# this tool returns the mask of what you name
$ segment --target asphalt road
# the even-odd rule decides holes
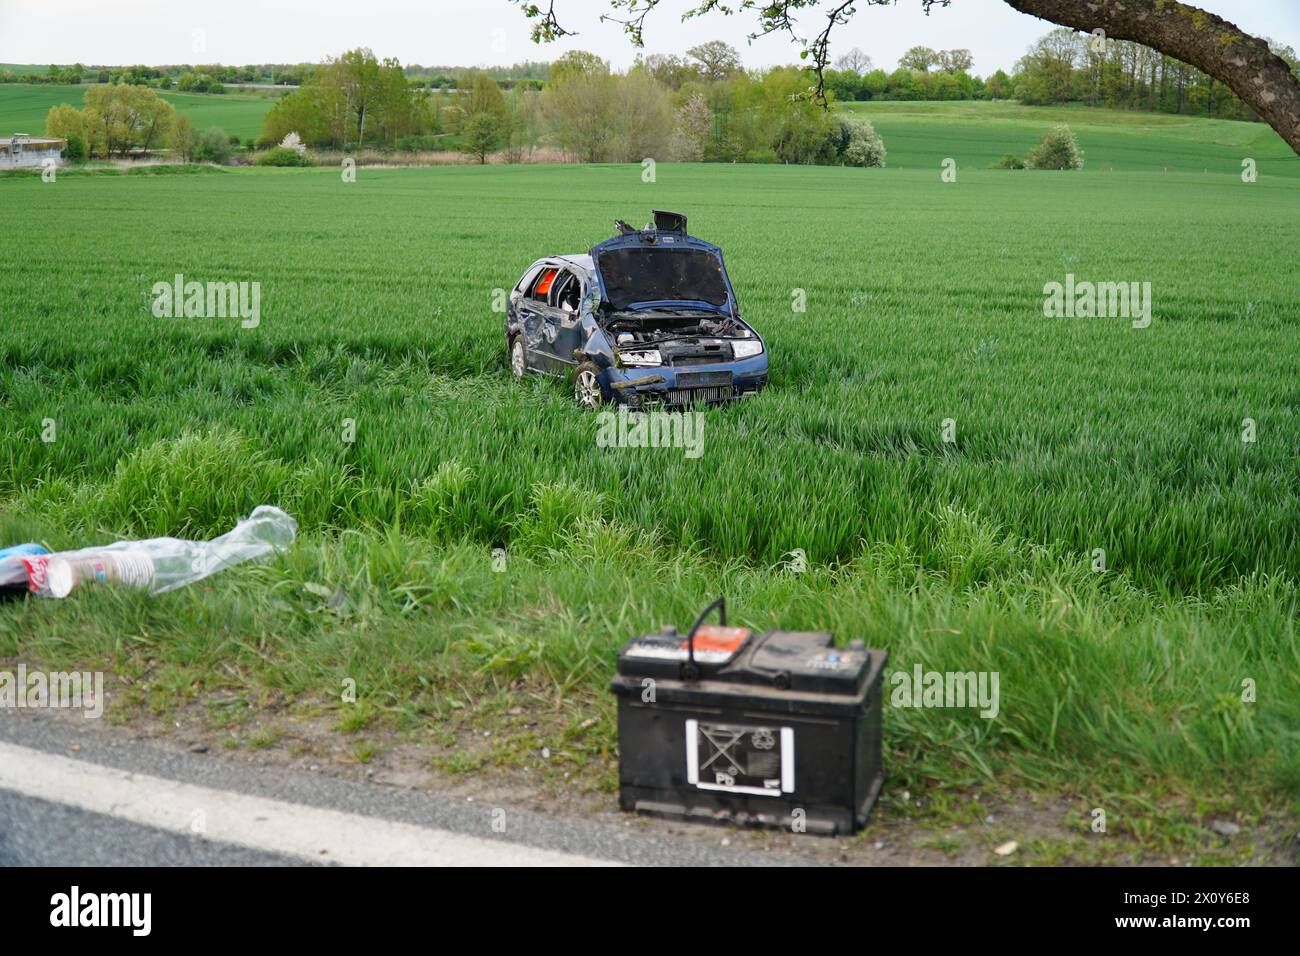
[[[355,782],[280,768],[242,767],[210,756],[164,751],[117,731],[88,731],[39,711],[0,711],[0,866],[301,865],[441,865],[556,866],[645,865],[771,865],[771,857],[632,833],[615,827],[368,783]]]

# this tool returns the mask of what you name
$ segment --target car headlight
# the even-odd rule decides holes
[[[763,350],[763,346],[760,340],[755,339],[753,340],[746,340],[734,341],[732,344],[734,358],[739,359],[750,357],[760,354]]]
[[[663,363],[659,349],[646,349],[633,351],[624,351],[620,353],[620,358],[623,364],[630,366],[658,366]]]

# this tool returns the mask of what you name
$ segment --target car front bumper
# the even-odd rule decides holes
[[[684,366],[612,367],[605,369],[600,376],[602,386],[613,401],[633,407],[687,407],[697,404],[719,404],[754,396],[767,384],[768,372],[767,353],[737,361]]]

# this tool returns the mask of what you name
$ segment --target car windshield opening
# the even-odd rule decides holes
[[[599,259],[599,267],[604,283],[607,300],[613,309],[623,309],[636,302],[665,301],[702,301],[718,306],[727,304],[728,296],[721,260],[714,254],[705,250],[657,248],[619,248],[601,252]]]

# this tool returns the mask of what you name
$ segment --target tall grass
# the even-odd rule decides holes
[[[256,495],[308,500],[305,528],[392,524],[403,497],[448,459],[469,467],[475,539],[500,544],[532,485],[564,479],[606,497],[613,515],[715,555],[771,562],[797,547],[816,563],[848,562],[870,541],[902,541],[933,565],[937,511],[950,505],[1087,562],[1095,549],[1144,587],[1194,595],[1259,571],[1300,579],[1296,313],[1289,256],[1300,189],[1287,180],[1105,175],[1003,177],[990,171],[943,185],[936,174],[668,166],[647,190],[631,168],[372,170],[351,185],[329,171],[264,171],[170,180],[92,179],[0,183],[6,205],[30,223],[31,241],[0,249],[9,332],[0,343],[0,398],[8,426],[0,437],[0,492],[25,511],[85,487],[125,482],[152,445],[186,435],[223,434],[271,464],[254,484],[212,459],[210,504],[185,511],[184,530],[216,530]],[[572,414],[563,387],[507,379],[493,294],[543,251],[581,251],[608,232],[606,219],[654,204],[686,208],[701,235],[723,242],[747,317],[764,332],[771,350],[772,386],[758,402],[708,414],[704,457],[595,448],[593,420]],[[190,278],[260,280],[263,322],[251,330],[230,319],[154,319],[148,290],[179,272]],[[1070,272],[1092,280],[1151,281],[1155,319],[1147,330],[1120,319],[1044,319],[1041,286]],[[139,523],[83,491],[74,526],[139,531]],[[793,289],[806,290],[807,312],[791,311]],[[40,441],[44,420],[57,422],[58,441]],[[1242,442],[1244,419],[1256,422],[1257,442]],[[941,422],[952,418],[957,441],[944,443]],[[355,421],[356,442],[343,442],[344,419]]]

